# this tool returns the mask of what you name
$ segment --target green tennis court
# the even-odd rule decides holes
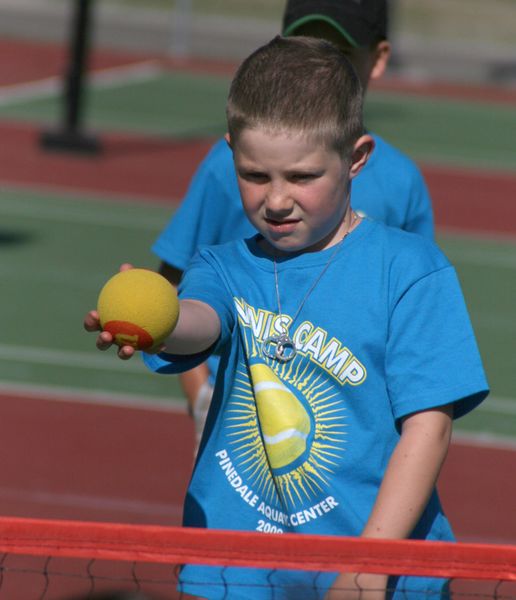
[[[156,267],[157,260],[150,251],[151,244],[172,213],[174,207],[155,202],[122,202],[109,197],[92,197],[79,189],[61,192],[5,186],[0,191],[0,242],[3,252],[2,270],[3,290],[0,306],[3,316],[0,375],[0,384],[72,389],[183,404],[176,378],[152,375],[136,360],[126,363],[97,354],[91,337],[82,332],[82,316],[94,305],[99,288],[124,260],[139,266]],[[438,242],[458,269],[492,387],[492,399],[457,425],[463,431],[510,437],[516,436],[516,380],[514,376],[514,345],[516,323],[516,238],[476,237],[469,233],[439,235]],[[516,138],[516,114],[512,107],[462,102],[441,98],[425,99],[384,92],[370,92],[367,107],[367,124],[418,160],[449,165],[516,172],[516,153],[510,142]],[[205,138],[221,134],[224,129],[224,100],[229,79],[223,77],[160,71],[136,80],[109,79],[92,84],[88,97],[87,125],[94,130],[128,132],[170,138]],[[46,123],[58,123],[60,102],[55,89],[37,92],[28,97],[5,99],[0,103],[0,119]],[[177,201],[179,193],[170,189],[170,198]]]

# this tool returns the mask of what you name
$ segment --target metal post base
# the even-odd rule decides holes
[[[96,136],[74,131],[58,130],[54,131],[46,131],[41,134],[40,141],[41,146],[47,150],[59,152],[71,152],[80,154],[93,155],[99,154],[102,150],[102,146],[99,140]]]

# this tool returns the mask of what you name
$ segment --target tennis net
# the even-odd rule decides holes
[[[187,598],[188,578],[180,574],[180,564],[207,565],[223,575],[212,582],[206,579],[194,589],[200,597],[225,599],[256,598],[286,599],[325,598],[324,574],[339,571],[386,574],[400,576],[422,577],[449,580],[450,599],[516,599],[516,546],[503,545],[377,540],[291,534],[276,535],[251,532],[220,531],[157,526],[9,518],[0,518],[0,599],[17,600],[57,600],[110,599],[158,600]],[[296,578],[276,580],[276,573],[315,573],[310,589],[300,588]],[[419,599],[441,597],[398,586],[395,598]],[[235,572],[245,572],[245,577],[234,576]],[[260,573],[255,581],[253,573]]]

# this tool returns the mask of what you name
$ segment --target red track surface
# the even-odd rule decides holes
[[[103,134],[102,139],[104,150],[99,156],[88,157],[43,151],[39,145],[39,136],[42,130],[31,125],[0,121],[0,130],[3,142],[0,146],[0,181],[20,185],[36,186],[40,189],[51,188],[65,190],[119,195],[123,201],[129,197],[172,203],[178,200],[186,188],[195,167],[211,145],[208,140],[181,141],[152,139],[147,137]]]
[[[182,501],[193,458],[193,434],[191,421],[186,414],[76,402],[58,401],[48,398],[19,394],[2,394],[0,398],[0,437],[4,457],[0,490],[0,514],[25,517],[70,519],[176,525],[180,523]]]
[[[2,482],[0,486],[0,514],[25,517],[175,525],[180,524],[181,506],[191,467],[193,454],[191,421],[186,415],[158,410],[61,401],[45,397],[11,393],[0,395],[0,437],[3,449]],[[516,452],[506,449],[484,448],[457,442],[452,445],[439,484],[442,502],[458,537],[465,541],[504,543],[516,543],[516,525],[513,502],[516,495]]]
[[[422,171],[425,177],[431,194],[437,228],[450,228],[459,231],[509,235],[516,240],[516,173],[497,173],[486,171],[438,166],[423,165]]]

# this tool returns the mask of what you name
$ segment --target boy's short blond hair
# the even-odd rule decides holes
[[[240,66],[231,84],[227,106],[228,131],[233,144],[238,141],[238,136],[244,128],[265,128],[272,133],[290,131],[301,132],[317,142],[336,151],[342,156],[349,154],[356,140],[363,134],[362,105],[363,95],[361,85],[352,65],[338,48],[323,40],[299,36],[290,38],[278,36],[254,52]]]

